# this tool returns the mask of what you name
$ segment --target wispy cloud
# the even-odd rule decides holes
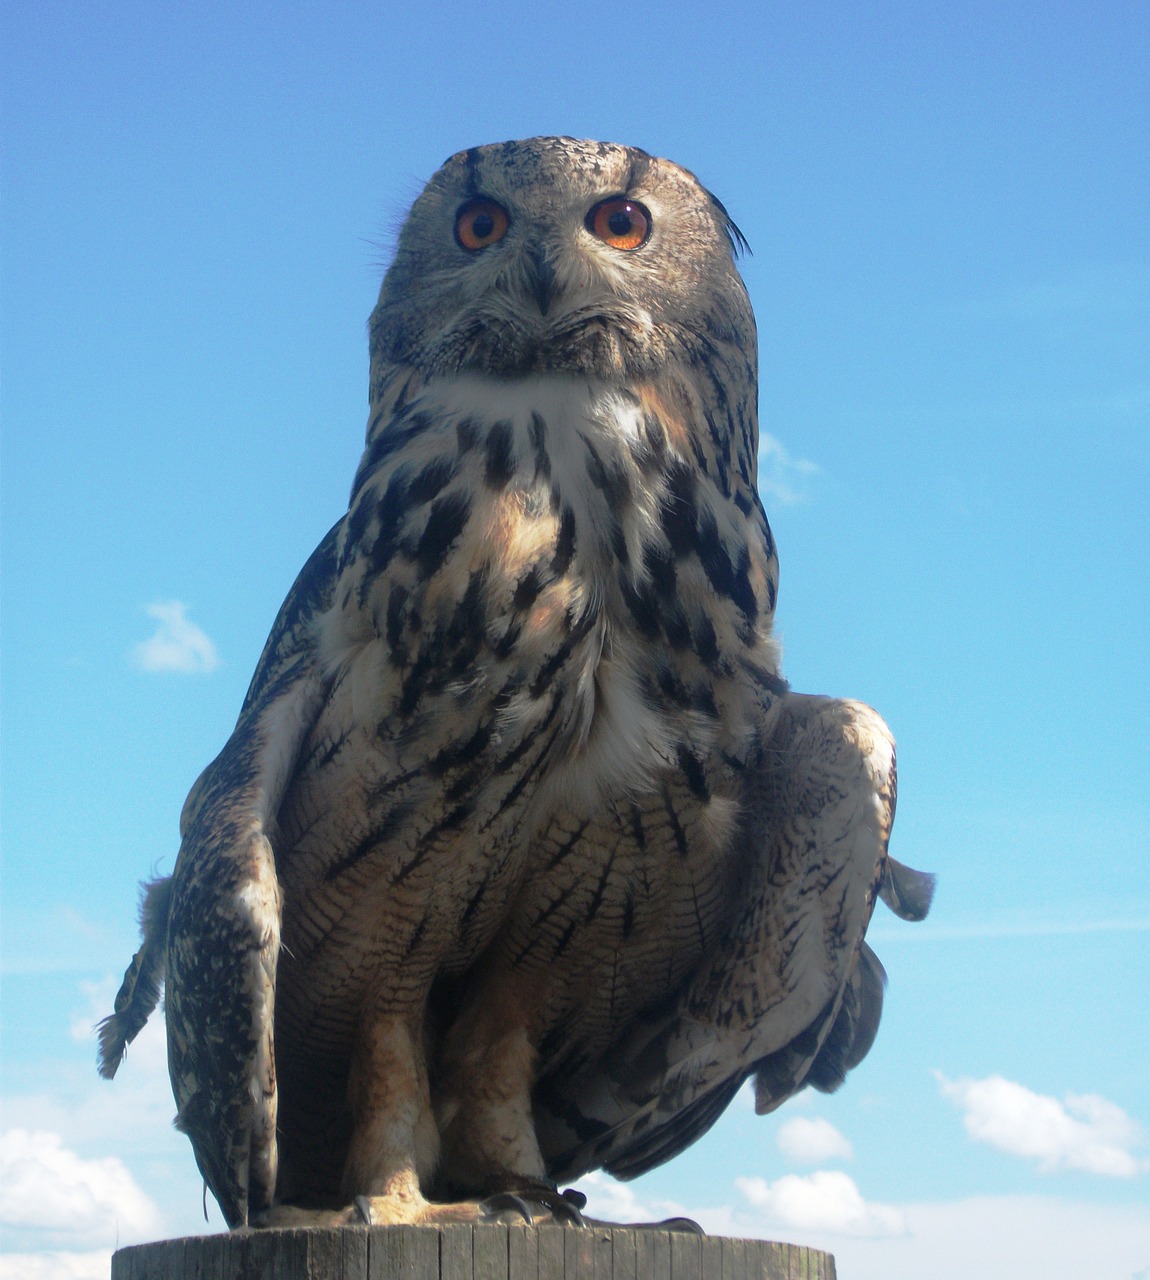
[[[1020,939],[1150,931],[1150,915],[1138,914],[1125,917],[1088,920],[1019,918],[995,920],[975,920],[947,925],[929,920],[912,930],[890,925],[884,921],[867,931],[868,942],[884,944],[906,942],[915,943],[980,939]]]
[[[907,1230],[904,1215],[895,1207],[865,1201],[854,1180],[842,1172],[821,1170],[806,1176],[787,1175],[769,1183],[761,1178],[736,1178],[735,1184],[747,1201],[764,1215],[771,1226],[785,1230],[822,1231],[853,1236],[898,1236]]]
[[[1140,1128],[1121,1107],[1099,1096],[1066,1094],[1062,1101],[996,1075],[981,1079],[965,1078],[953,1081],[935,1072],[942,1094],[962,1110],[964,1126],[970,1137],[1011,1155],[1036,1161],[1039,1171],[1075,1170],[1109,1177],[1130,1178],[1150,1168],[1150,1161],[1134,1153],[1142,1138]]]
[[[836,1159],[852,1159],[854,1154],[852,1144],[835,1126],[823,1118],[797,1116],[782,1124],[776,1135],[776,1143],[783,1155],[792,1163],[803,1164],[817,1164]]]
[[[146,605],[146,613],[159,624],[152,636],[135,646],[133,653],[133,663],[145,671],[186,674],[206,674],[219,667],[219,659],[214,643],[200,627],[187,618],[187,605],[180,601],[159,601]]]
[[[793,457],[780,440],[764,431],[760,435],[759,448],[758,481],[760,490],[763,495],[785,505],[791,505],[807,500],[811,478],[819,472],[819,467],[812,461]]]

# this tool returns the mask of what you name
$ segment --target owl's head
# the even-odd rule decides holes
[[[722,346],[737,349],[754,368],[755,328],[749,301],[734,263],[735,252],[746,243],[719,201],[687,170],[635,148],[562,137],[543,137],[478,147],[453,155],[428,183],[406,219],[371,322],[372,362],[414,366],[428,378],[468,370],[513,377],[533,372],[558,371],[612,378],[652,375],[671,362],[691,364],[713,360]]]

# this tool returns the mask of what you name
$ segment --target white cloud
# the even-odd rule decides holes
[[[602,1172],[595,1172],[584,1176],[572,1186],[587,1196],[588,1202],[585,1211],[589,1216],[619,1223],[660,1221],[671,1217],[692,1216],[677,1202],[659,1199],[641,1200],[630,1185],[618,1182]]]
[[[162,1223],[157,1207],[138,1185],[122,1161],[112,1156],[86,1160],[65,1146],[57,1133],[11,1129],[3,1135],[0,1159],[0,1221],[7,1232],[33,1233],[80,1249],[138,1240],[158,1232]]]
[[[819,1230],[837,1234],[867,1236],[896,1236],[907,1229],[902,1211],[890,1206],[865,1202],[855,1182],[847,1174],[836,1171],[817,1171],[807,1176],[787,1175],[769,1184],[762,1178],[736,1178],[735,1184],[752,1206],[761,1211],[771,1229]]]
[[[154,635],[134,647],[133,662],[145,671],[187,674],[206,674],[219,667],[219,658],[213,642],[201,628],[186,617],[187,606],[179,601],[153,602],[146,607],[147,614],[159,623]]]
[[[158,1008],[130,1047],[114,1081],[107,1081],[96,1076],[96,1022],[111,1011],[119,980],[110,977],[101,983],[80,982],[79,986],[90,1004],[86,1010],[70,1019],[70,1039],[86,1047],[84,1069],[76,1075],[70,1072],[54,1078],[45,1071],[28,1092],[7,1092],[3,1103],[6,1122],[14,1127],[65,1134],[78,1149],[112,1151],[152,1159],[175,1153],[191,1153],[186,1139],[171,1128],[175,1108],[168,1076],[165,1026],[162,1013]]]
[[[806,487],[811,477],[820,471],[815,463],[805,459],[793,458],[781,441],[767,433],[761,432],[759,444],[758,483],[762,494],[784,505],[792,505],[805,500],[807,496]]]
[[[6,1127],[66,1135],[68,1146],[80,1156],[116,1156],[159,1207],[163,1222],[149,1236],[186,1235],[223,1229],[214,1200],[207,1196],[208,1221],[204,1221],[202,1185],[187,1138],[173,1128],[174,1103],[166,1065],[166,1040],[162,1013],[158,1009],[132,1045],[114,1081],[103,1080],[96,1075],[94,1022],[110,1011],[119,980],[110,976],[105,982],[79,984],[90,1006],[71,1021],[69,1038],[81,1053],[70,1052],[65,1060],[6,1066],[3,1110]],[[90,1245],[61,1235],[66,1220],[43,1230],[29,1226],[5,1233],[5,1253],[53,1252],[67,1246],[83,1251]],[[90,1244],[116,1244],[114,1235]],[[118,1243],[128,1243],[122,1221]]]
[[[74,1252],[52,1251],[34,1254],[26,1253],[6,1253],[0,1257],[0,1280],[107,1280],[110,1270],[112,1249],[87,1252]]]
[[[1134,1280],[1150,1265],[1150,1212],[1142,1205],[1098,1205],[1039,1196],[983,1196],[941,1203],[914,1203],[899,1206],[906,1218],[907,1234],[894,1238],[805,1238],[802,1242],[834,1252],[839,1275],[853,1280],[957,1280],[1017,1280],[1021,1277],[1055,1280]]]
[[[852,1159],[854,1154],[851,1142],[826,1119],[797,1116],[782,1125],[776,1135],[776,1142],[783,1155],[791,1162],[801,1164],[817,1164],[836,1159]]]
[[[1017,1280],[1021,1276],[1055,1280],[1150,1280],[1150,1209],[1141,1204],[1092,1204],[1042,1196],[978,1196],[956,1201],[866,1205],[849,1178],[841,1174],[819,1174],[767,1184],[760,1179],[739,1179],[736,1184],[746,1198],[702,1208],[644,1195],[646,1179],[625,1186],[600,1173],[586,1176],[576,1185],[589,1196],[588,1213],[614,1221],[650,1221],[677,1215],[693,1217],[711,1234],[786,1241],[834,1253],[839,1275],[856,1280],[964,1280]]]
[[[1099,1096],[1067,1094],[1062,1102],[995,1075],[978,1080],[968,1078],[952,1081],[936,1072],[942,1094],[961,1108],[966,1132],[976,1141],[983,1142],[1006,1153],[1037,1161],[1039,1171],[1076,1170],[1110,1177],[1129,1178],[1150,1168],[1150,1160],[1137,1157],[1132,1150],[1141,1140],[1140,1128],[1121,1107]]]

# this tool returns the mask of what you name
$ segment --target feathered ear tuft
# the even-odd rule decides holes
[[[98,1071],[106,1079],[113,1078],[129,1045],[142,1029],[158,1002],[164,973],[171,880],[164,877],[145,886],[141,904],[141,927],[144,942],[132,959],[114,1003],[114,1013],[99,1023]]]
[[[753,256],[753,252],[746,238],[732,218],[723,204],[714,194],[708,191],[707,195],[714,206],[721,216],[723,228],[731,247],[733,254],[737,258],[745,254]]]

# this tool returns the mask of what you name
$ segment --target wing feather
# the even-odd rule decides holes
[[[307,733],[323,704],[327,681],[316,660],[312,631],[314,619],[331,603],[340,523],[328,533],[302,570],[279,612],[230,739],[192,788],[181,817],[182,840],[172,880],[163,882],[163,899],[145,920],[145,942],[129,969],[114,1013],[101,1029],[102,1070],[109,1075],[156,1002],[161,977],[165,983],[169,1068],[178,1110],[175,1124],[190,1137],[198,1164],[230,1227],[240,1225],[273,1202],[277,1172],[274,1006],[282,905],[271,838],[276,814]]]
[[[602,1165],[617,1177],[635,1177],[681,1151],[710,1127],[746,1078],[756,1077],[756,1110],[770,1110],[807,1084],[831,1089],[866,1055],[878,1026],[884,977],[880,963],[863,941],[878,889],[889,880],[887,846],[895,807],[894,742],[878,714],[859,703],[788,694],[764,732],[744,798],[748,874],[730,927],[698,971],[675,997],[632,1025],[595,1068],[576,1080],[543,1081],[535,1113],[543,1150],[554,1175],[566,1179]],[[900,886],[908,882],[902,868],[893,876]]]

